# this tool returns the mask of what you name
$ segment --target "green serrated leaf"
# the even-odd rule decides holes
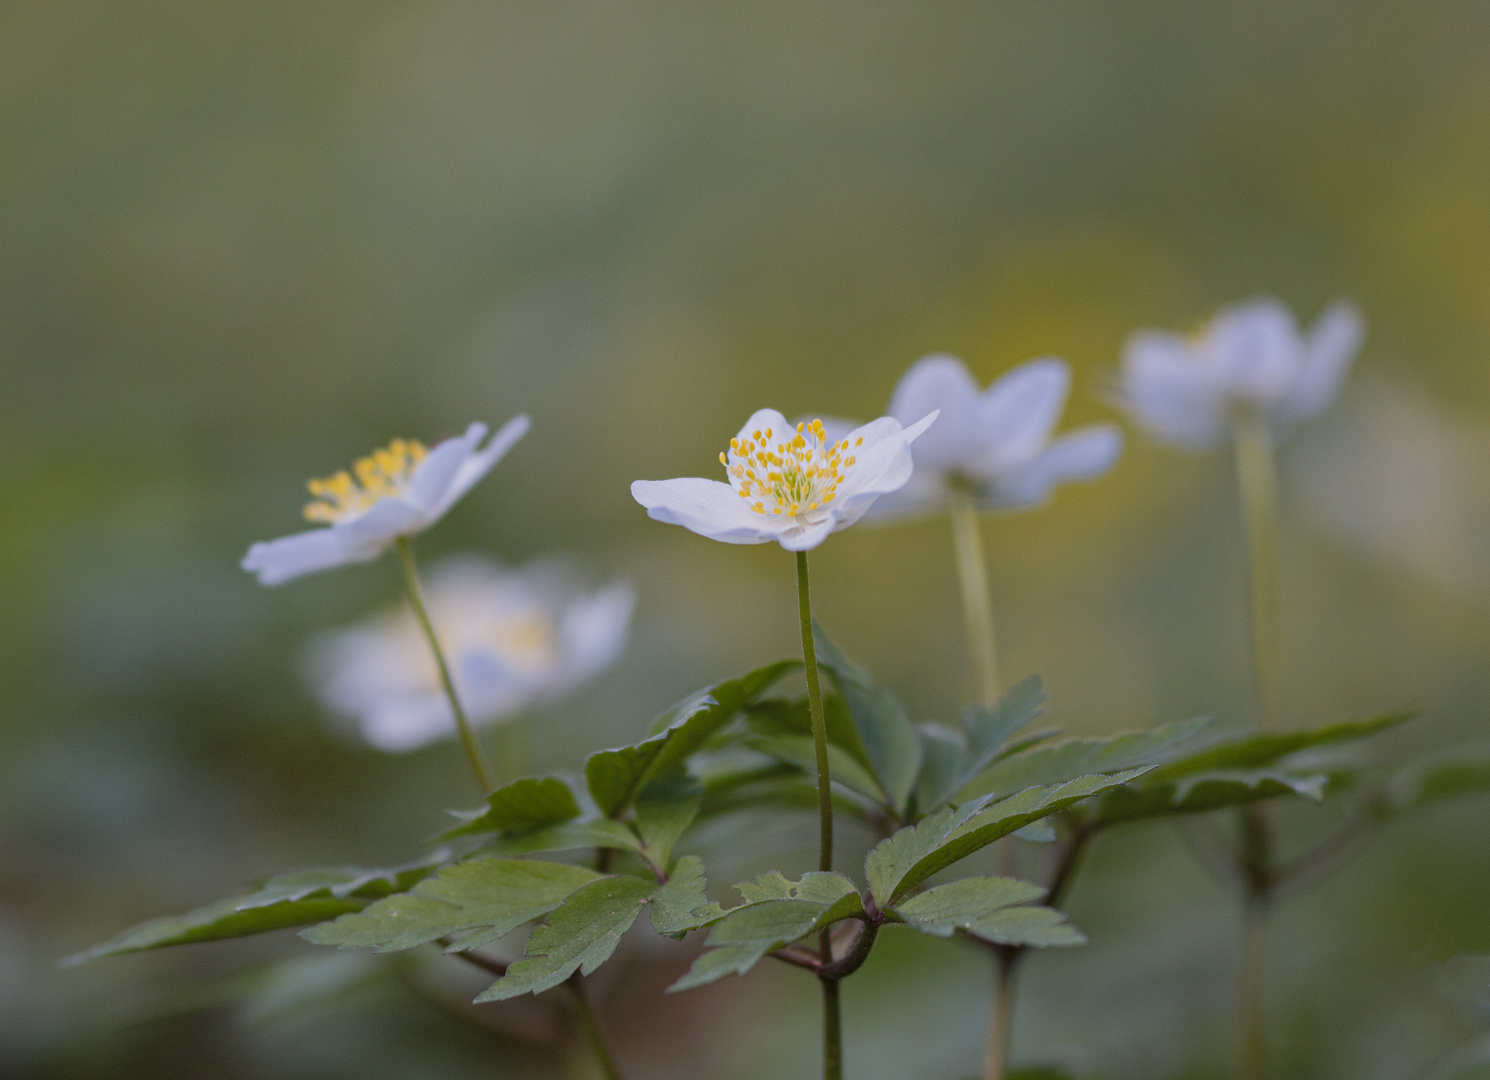
[[[1402,723],[1416,715],[1415,711],[1402,711],[1363,721],[1336,724],[1313,730],[1285,732],[1266,732],[1228,739],[1164,764],[1147,779],[1150,784],[1161,783],[1197,773],[1224,770],[1247,770],[1264,769],[1304,750],[1365,738]]]
[[[898,814],[904,811],[920,768],[921,744],[903,708],[888,691],[874,683],[867,673],[848,659],[828,637],[820,625],[814,622],[813,631],[818,666],[826,670],[847,703],[879,786],[886,794],[892,809]]]
[[[520,779],[500,787],[487,796],[487,808],[474,813],[456,815],[466,819],[463,824],[443,834],[440,839],[481,832],[525,831],[564,822],[580,816],[582,811],[569,786],[562,780],[555,777],[531,778]]]
[[[530,992],[536,994],[560,984],[577,971],[588,976],[612,955],[622,935],[631,927],[657,888],[656,884],[625,874],[597,879],[571,894],[529,937],[524,958],[510,965],[506,974],[475,999],[476,1003],[504,1000]]]
[[[701,928],[723,917],[726,913],[719,905],[708,901],[706,893],[706,883],[702,861],[696,855],[688,855],[679,859],[668,882],[655,891],[651,902],[650,917],[654,929],[665,936],[680,938],[688,931]]]
[[[1045,696],[1039,676],[1031,676],[1004,694],[993,707],[973,705],[963,711],[961,733],[936,725],[921,725],[918,731],[923,751],[923,760],[916,788],[916,810],[922,815],[940,809],[991,763],[1002,755],[1009,736],[1035,719],[1043,710]]]
[[[605,818],[584,821],[572,821],[525,832],[500,835],[481,847],[476,854],[497,857],[509,857],[539,853],[588,848],[604,848],[633,851],[640,854],[644,851],[641,841],[627,825]]]
[[[959,794],[959,800],[988,796],[1001,798],[1033,786],[1048,786],[1081,776],[1112,772],[1142,764],[1160,764],[1170,761],[1193,745],[1209,722],[1208,717],[1168,725],[1149,731],[1124,733],[1105,739],[1072,739],[1003,758],[969,784]]]
[[[812,733],[809,702],[805,696],[791,699],[783,698],[769,699],[753,703],[746,711],[746,722],[752,731],[762,735],[804,735],[810,738]],[[830,682],[823,695],[826,734],[830,746],[839,748],[867,771],[872,772],[873,766],[865,750],[847,703],[840,693],[833,692]]]
[[[654,863],[665,872],[673,847],[696,817],[702,804],[703,787],[682,768],[650,782],[636,799],[636,827]]]
[[[995,803],[988,797],[935,813],[917,825],[903,828],[871,850],[866,860],[866,872],[874,897],[881,907],[889,907],[922,881],[990,843],[1052,813],[1087,798],[1111,790],[1150,771],[1151,765],[1109,774],[1082,777],[1049,787],[1034,787]]]
[[[415,863],[389,870],[348,867],[296,871],[272,878],[257,890],[200,907],[184,915],[156,918],[127,930],[110,941],[61,961],[69,967],[98,958],[170,946],[233,938],[312,924],[363,908],[373,900],[413,886],[450,857],[448,851],[438,851]]]
[[[438,875],[420,882],[409,892],[384,898],[357,912],[303,931],[301,936],[316,944],[346,948],[371,948],[379,952],[400,951],[446,937],[454,938],[450,951],[473,949],[499,939],[524,923],[552,911],[570,894],[598,877],[593,870],[568,864],[516,859],[475,858],[446,868]]]
[[[1085,943],[1085,937],[1067,923],[1064,913],[1045,906],[1021,906],[1044,896],[1045,890],[1038,886],[1011,878],[977,877],[952,882],[904,899],[891,910],[908,924],[924,933],[947,938],[958,931],[998,944],[1040,947],[1071,946]]]
[[[965,735],[938,724],[924,723],[916,727],[922,750],[922,760],[914,792],[916,813],[922,816],[937,809],[944,800],[954,794],[962,785],[960,780],[968,754]]]
[[[715,924],[706,941],[706,951],[700,955],[685,976],[668,988],[669,994],[698,987],[732,974],[743,974],[769,953],[832,923],[863,914],[862,901],[854,884],[842,875],[822,872],[807,873],[800,882],[793,883],[776,871],[735,886],[746,901]]]
[[[653,722],[654,735],[636,745],[598,752],[587,759],[585,769],[587,785],[598,806],[608,817],[619,817],[649,781],[678,767],[747,704],[789,672],[802,666],[800,660],[782,660],[737,678],[720,683],[689,697]]]
[[[798,768],[811,777],[816,777],[816,760],[814,742],[810,735],[781,735],[749,735],[741,741],[743,746]],[[830,779],[876,802],[883,803],[886,797],[874,777],[838,746],[831,744],[828,748]]]
[[[1319,802],[1333,779],[1330,775],[1314,771],[1292,771],[1280,769],[1231,769],[1198,773],[1165,782],[1149,783],[1149,776],[1137,784],[1110,792],[1101,800],[1091,820],[1092,826],[1103,827],[1141,819],[1172,815],[1202,813],[1290,795],[1302,795]]]

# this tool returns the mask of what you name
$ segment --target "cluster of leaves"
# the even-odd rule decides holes
[[[1056,733],[1023,734],[1044,708],[1039,678],[1021,682],[992,707],[969,707],[956,726],[912,723],[903,707],[817,629],[815,645],[826,680],[825,711],[835,805],[879,829],[882,838],[865,859],[862,884],[838,873],[814,872],[793,881],[775,871],[734,886],[742,902],[729,909],[709,900],[702,858],[674,851],[695,822],[744,807],[813,805],[815,770],[809,712],[803,696],[769,696],[802,662],[787,659],[710,687],[659,716],[642,742],[589,755],[581,776],[529,777],[499,788],[437,840],[472,848],[459,857],[445,847],[414,865],[388,870],[302,870],[180,917],[148,922],[72,960],[296,927],[315,944],[390,953],[436,942],[449,953],[471,953],[531,925],[521,957],[508,965],[487,959],[483,965],[503,973],[476,1001],[494,1001],[546,990],[603,965],[645,909],[654,931],[673,938],[706,929],[705,949],[672,990],[684,990],[747,971],[770,954],[830,978],[843,978],[862,963],[880,930],[890,926],[1015,948],[1080,945],[1085,939],[1047,899],[1047,888],[1008,877],[973,876],[935,883],[930,879],[1005,836],[1055,842],[1054,816],[1067,836],[1067,855],[1104,827],[1147,819],[1208,812],[1267,799],[1355,792],[1363,813],[1376,820],[1448,797],[1490,788],[1490,752],[1431,759],[1382,775],[1345,765],[1328,751],[1394,726],[1407,714],[1298,732],[1212,738],[1204,720],[1100,739],[1059,739]],[[594,852],[594,869],[574,859]]]

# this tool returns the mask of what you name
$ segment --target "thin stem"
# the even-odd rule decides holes
[[[808,557],[806,551],[799,551],[796,556],[801,632],[816,764],[820,825],[820,851],[819,870],[832,871],[833,833],[833,820],[827,739],[818,668],[815,655],[810,600]]]
[[[1262,728],[1276,728],[1282,720],[1283,704],[1279,585],[1276,533],[1277,507],[1273,444],[1266,420],[1257,411],[1241,415],[1235,423],[1235,455],[1242,504],[1249,540],[1251,611],[1254,674]]]
[[[995,950],[996,961],[995,980],[988,1034],[981,1080],[1003,1080],[1008,1066],[1011,1045],[1017,968],[1022,950],[999,945]]]
[[[577,971],[566,983],[574,999],[577,1017],[599,1067],[606,1080],[622,1080],[622,1075],[612,1058],[607,1048],[596,1016],[585,994],[581,977]]]
[[[831,871],[833,848],[833,813],[825,720],[813,636],[807,552],[800,550],[797,554],[797,571],[800,623],[816,763],[820,826],[820,871]],[[841,1080],[841,1022],[837,979],[820,978],[824,1008],[824,1027],[823,1080]],[[832,962],[832,944],[829,930],[825,927],[819,938],[821,962],[826,965]]]
[[[954,487],[950,495],[950,515],[968,639],[979,702],[992,706],[999,694],[996,645],[991,605],[989,598],[980,523],[974,501],[970,493]]]
[[[480,748],[457,694],[449,668],[424,602],[411,546],[407,537],[399,537],[396,544],[403,570],[409,601],[434,656],[442,684],[453,714],[464,749],[483,792],[491,792],[496,786],[481,753]]]
[[[823,1080],[842,1080],[841,1021],[839,982],[835,979],[821,979],[823,1002]]]

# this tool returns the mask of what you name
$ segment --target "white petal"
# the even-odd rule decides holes
[[[634,499],[647,509],[650,517],[661,522],[680,525],[698,534],[727,543],[752,544],[774,540],[784,527],[783,516],[755,513],[729,484],[698,478],[679,478],[662,481],[636,481],[630,486]]]
[[[846,471],[832,510],[840,523],[836,528],[845,528],[863,516],[876,498],[902,488],[914,474],[914,464],[908,443],[922,436],[940,417],[934,411],[907,429],[901,428],[899,422],[889,417],[880,418],[850,434],[848,453],[858,460]],[[862,445],[856,445],[862,437]]]
[[[349,538],[334,528],[320,528],[252,545],[241,564],[243,569],[255,574],[262,585],[270,586],[277,585],[307,574],[355,562],[368,561],[380,553],[381,547],[370,548],[350,542]]]
[[[1160,441],[1195,449],[1210,447],[1227,435],[1227,405],[1225,392],[1216,379],[1215,372],[1201,363],[1185,340],[1173,334],[1145,332],[1133,336],[1124,347],[1122,383],[1123,404],[1136,421]]]
[[[405,497],[387,497],[380,500],[358,517],[333,525],[331,530],[343,537],[345,543],[360,550],[372,550],[369,559],[381,551],[396,538],[418,532],[433,522],[428,512]]]
[[[492,436],[486,447],[466,458],[461,464],[444,495],[437,505],[432,520],[442,516],[501,460],[511,448],[527,434],[530,428],[530,419],[525,415],[520,415],[510,420]]]
[[[431,692],[383,700],[359,718],[358,727],[363,738],[374,747],[389,752],[407,752],[455,735],[456,727],[448,703],[442,694]]]
[[[1305,359],[1292,388],[1280,406],[1278,419],[1288,421],[1303,419],[1321,412],[1334,400],[1364,336],[1364,322],[1358,310],[1347,301],[1336,301],[1318,318],[1307,335]]]
[[[1081,430],[1058,439],[1039,455],[1018,467],[1004,473],[988,485],[978,501],[981,509],[1010,509],[1043,503],[1057,484],[1069,481],[1095,479],[1110,470],[1121,454],[1122,436],[1118,429],[1110,425],[1100,425]]]
[[[474,452],[488,429],[480,422],[471,424],[462,436],[445,440],[433,448],[413,472],[406,495],[409,501],[427,514],[434,515],[461,466]]]
[[[992,475],[1031,459],[1045,448],[1065,405],[1071,382],[1069,367],[1059,359],[1045,358],[1032,361],[1015,368],[995,382],[981,398],[978,409],[976,451],[961,465],[964,470],[980,475]]]
[[[845,520],[836,513],[805,524],[792,518],[792,525],[775,538],[783,549],[790,551],[806,551],[815,549],[832,533],[853,524],[853,520]]]
[[[1303,360],[1303,346],[1293,314],[1286,306],[1273,299],[1261,299],[1223,310],[1212,322],[1206,333],[1203,346],[1221,382],[1232,395],[1264,405],[1273,405],[1282,399],[1297,376]]]
[[[941,413],[935,429],[919,442],[914,451],[917,467],[945,470],[961,468],[975,444],[979,427],[979,385],[962,361],[952,356],[939,354],[925,357],[913,365],[897,384],[889,406],[889,416],[907,427],[934,410]]]
[[[560,637],[565,657],[563,684],[551,687],[549,693],[559,693],[609,667],[624,652],[629,634],[629,625],[636,598],[636,589],[629,582],[618,582],[595,595],[573,602],[565,613],[560,630]]]
[[[795,435],[795,425],[789,423],[779,411],[772,409],[762,409],[755,412],[737,434],[737,438],[742,441],[758,431],[763,435],[768,430],[772,431],[771,445],[785,441],[788,431]]]
[[[943,474],[917,468],[904,486],[877,498],[860,519],[867,526],[928,516],[941,512],[946,508],[947,488]]]

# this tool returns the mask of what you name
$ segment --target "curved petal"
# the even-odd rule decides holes
[[[1227,407],[1224,392],[1213,371],[1198,361],[1185,340],[1173,334],[1146,332],[1131,337],[1123,350],[1122,403],[1134,420],[1159,441],[1194,449],[1206,448],[1220,441],[1226,434]]]
[[[375,748],[389,752],[407,752],[455,735],[456,727],[447,702],[441,693],[429,692],[382,700],[358,717],[357,726],[363,738]]]
[[[630,487],[635,500],[646,508],[650,517],[661,522],[680,525],[698,534],[727,543],[752,544],[774,540],[784,527],[780,516],[755,514],[728,484],[699,478],[680,478],[662,481],[637,480]]]
[[[274,586],[311,573],[355,562],[367,561],[379,554],[382,548],[370,549],[349,542],[349,538],[335,528],[321,528],[253,544],[241,563],[243,569],[256,575],[260,584]]]
[[[486,425],[478,422],[471,424],[462,436],[445,440],[435,446],[413,472],[404,498],[427,514],[434,515],[461,466],[472,455],[487,431]]]
[[[1094,479],[1108,472],[1120,457],[1123,441],[1121,432],[1113,425],[1100,425],[1081,430],[1058,439],[1039,455],[1018,467],[1002,474],[988,484],[978,500],[980,509],[1010,509],[1037,505],[1046,501],[1057,484],[1070,481]]]
[[[851,452],[858,459],[841,484],[833,513],[840,523],[835,528],[845,528],[862,517],[877,498],[898,490],[909,482],[915,471],[909,444],[928,430],[940,416],[934,411],[907,429],[902,429],[897,421],[890,417],[881,418],[861,428],[850,438]],[[861,437],[863,445],[855,446]]]
[[[835,513],[821,520],[806,522],[794,519],[793,524],[776,537],[782,548],[789,551],[806,551],[815,549],[832,533],[853,524],[854,519],[845,519]]]
[[[943,511],[946,505],[947,489],[943,474],[934,471],[917,468],[904,486],[878,497],[860,518],[867,526],[928,516]]]
[[[508,451],[529,432],[531,424],[529,417],[522,413],[510,420],[492,436],[484,448],[468,457],[460,464],[443,497],[436,505],[431,520],[436,520],[442,516],[498,463],[503,459]]]
[[[964,470],[981,474],[994,474],[1029,460],[1045,449],[1066,402],[1071,382],[1070,370],[1064,361],[1053,358],[1042,358],[1020,365],[997,380],[984,394],[978,403],[975,449],[961,465]]]
[[[1303,347],[1293,313],[1279,301],[1270,298],[1256,300],[1223,310],[1212,322],[1204,337],[1203,348],[1221,383],[1233,395],[1267,406],[1280,401],[1296,378],[1303,359]]]
[[[893,393],[888,412],[889,417],[906,427],[933,411],[942,413],[935,429],[919,442],[914,451],[918,467],[947,470],[960,468],[977,442],[979,428],[980,386],[961,360],[950,355],[934,354],[917,361],[902,377]]]
[[[371,549],[374,555],[398,537],[415,533],[430,525],[433,520],[426,511],[404,496],[381,499],[360,516],[333,525],[330,530],[344,537],[344,542],[359,549]]]
[[[772,409],[756,410],[735,437],[743,441],[748,436],[752,436],[757,430],[763,434],[769,429],[772,433],[772,441],[783,441],[787,431],[795,432],[795,425],[789,423],[779,411]]]
[[[1364,321],[1358,309],[1348,301],[1341,300],[1334,303],[1318,318],[1308,333],[1305,345],[1305,360],[1286,398],[1280,403],[1278,419],[1286,421],[1304,419],[1322,411],[1333,401],[1364,338]]]

